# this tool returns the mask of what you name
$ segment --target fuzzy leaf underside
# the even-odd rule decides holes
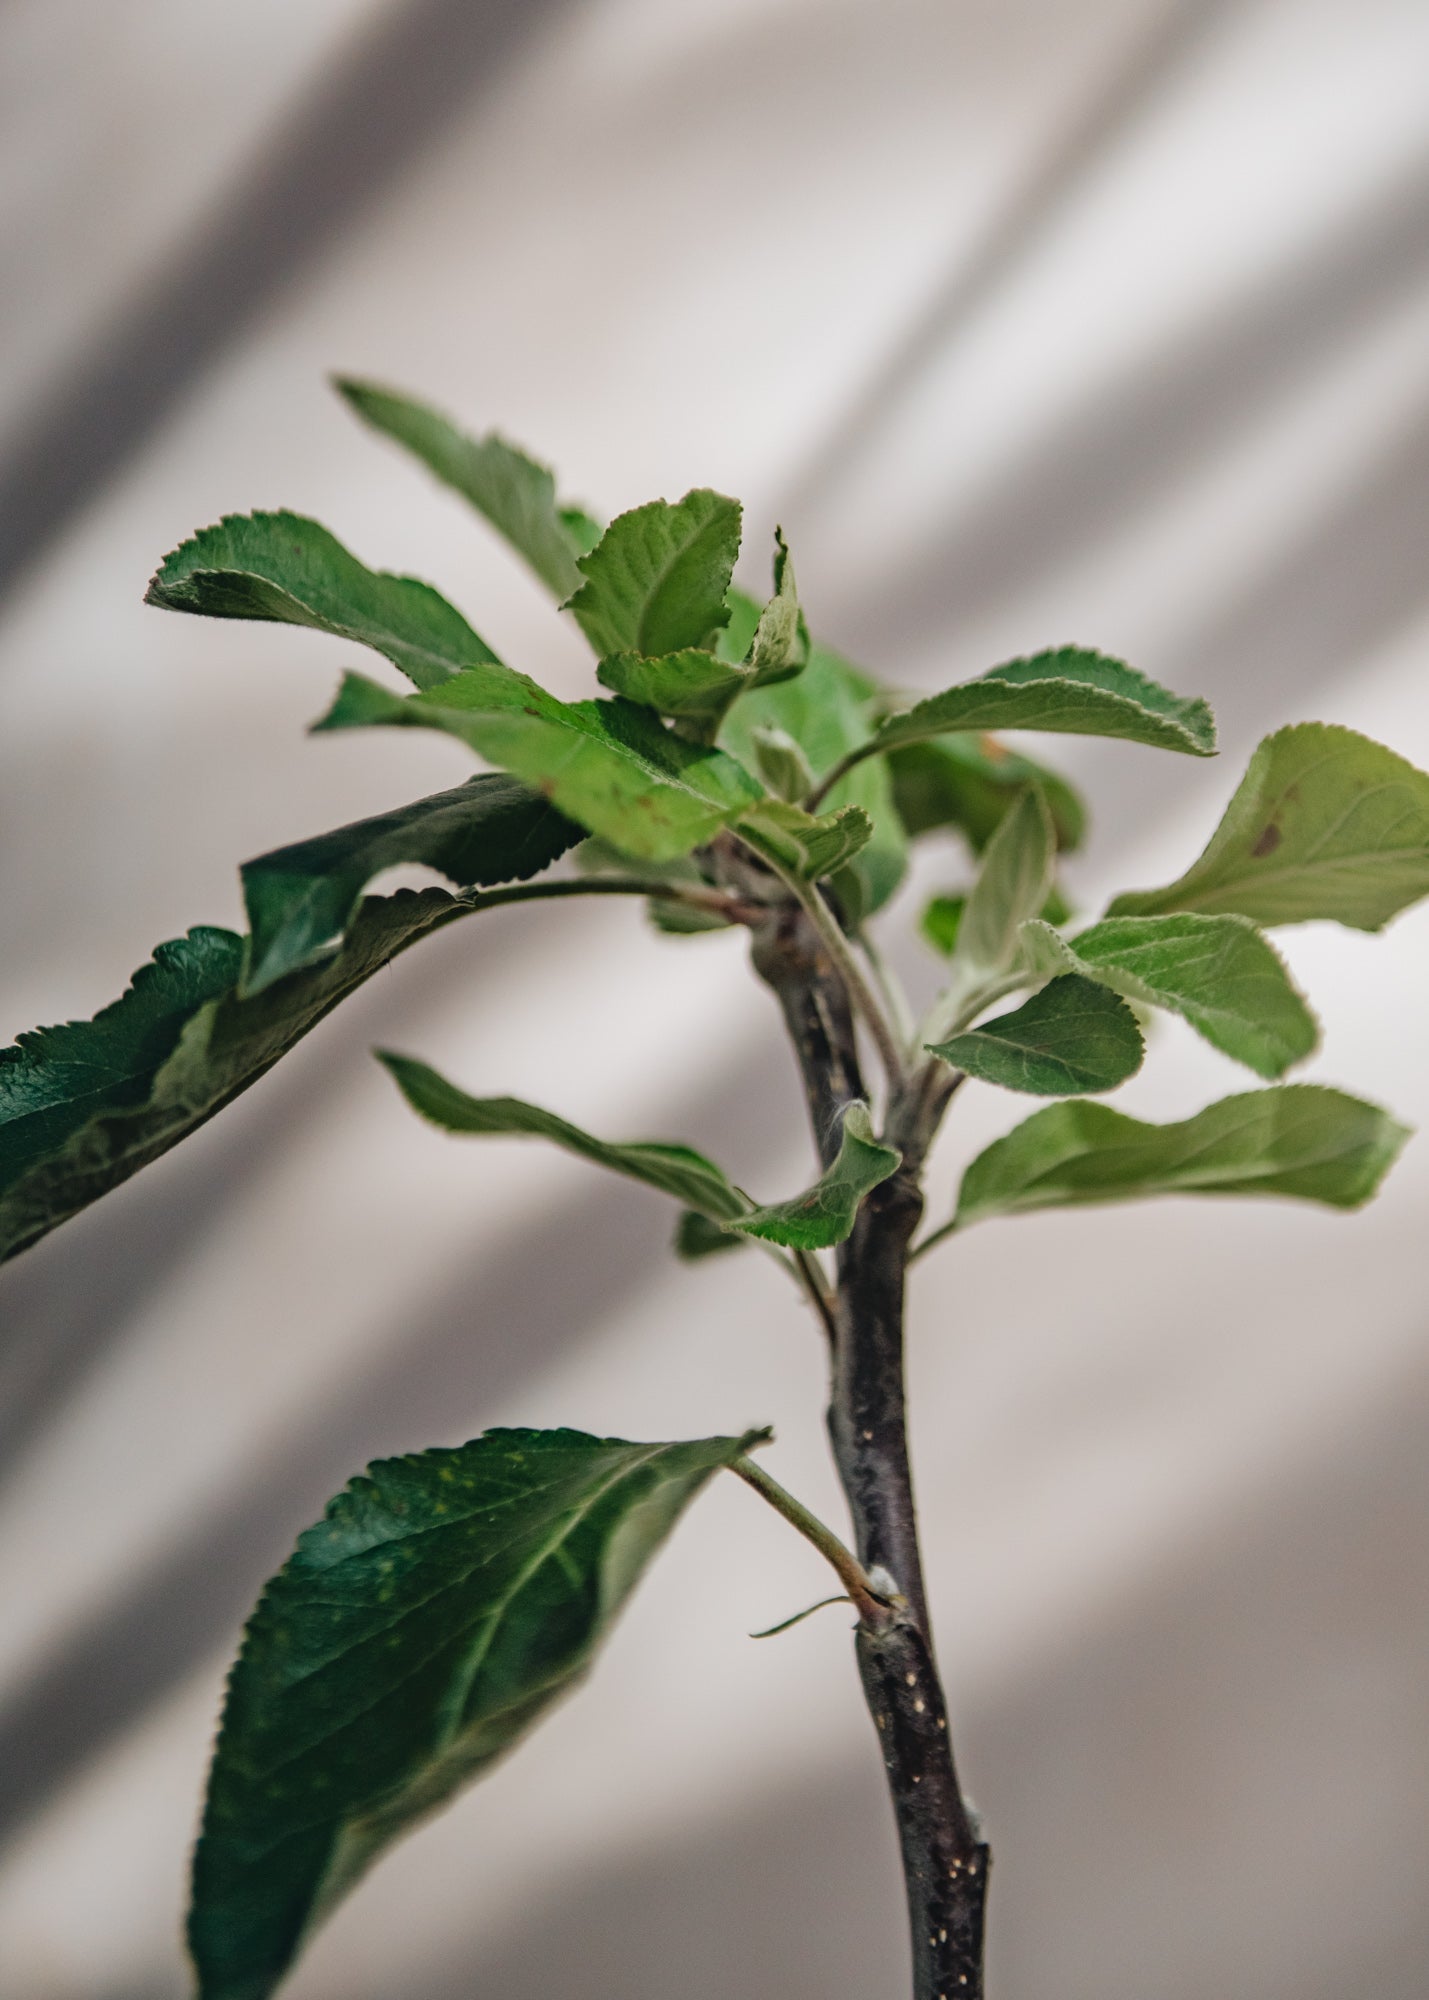
[[[1090,650],[1065,646],[1003,664],[980,677],[923,700],[907,712],[888,717],[872,739],[871,750],[886,751],[948,733],[1021,729],[1112,737],[1201,757],[1215,754],[1215,728],[1210,709],[1201,699],[1178,697],[1123,662]]]
[[[866,1195],[897,1171],[902,1155],[875,1139],[867,1106],[855,1101],[844,1111],[840,1149],[833,1163],[807,1191],[791,1200],[752,1210],[730,1225],[735,1231],[795,1249],[808,1251],[835,1246],[851,1233],[860,1203]]]
[[[377,1053],[415,1111],[447,1132],[469,1135],[542,1137],[569,1152],[652,1187],[715,1221],[736,1219],[748,1206],[719,1168],[692,1148],[657,1142],[610,1143],[598,1139],[543,1108],[512,1097],[477,1098],[462,1091],[425,1063],[387,1051]]]
[[[952,734],[898,748],[887,755],[896,809],[910,838],[951,827],[962,833],[975,853],[981,852],[1003,817],[1029,783],[1036,784],[1044,796],[1056,830],[1059,851],[1076,850],[1086,831],[1086,809],[1078,793],[1067,781],[1044,766],[987,735]]]
[[[808,881],[829,877],[848,865],[869,843],[874,829],[868,814],[857,806],[845,806],[832,813],[814,815],[783,801],[770,799],[739,819],[736,830],[762,857]]]
[[[584,536],[573,530],[572,510],[560,507],[552,471],[494,432],[471,438],[435,409],[398,392],[355,379],[340,378],[334,386],[366,424],[406,447],[440,480],[465,498],[499,533],[562,602],[579,587],[582,578],[575,559],[587,546]]]
[[[1289,726],[1263,739],[1206,850],[1186,873],[1163,889],[1122,894],[1110,905],[1108,916],[1190,912],[1239,915],[1266,926],[1325,919],[1367,931],[1378,930],[1402,909],[1429,893],[1429,775],[1373,740],[1340,726],[1310,723]]]
[[[245,941],[229,931],[201,929],[159,949],[124,996],[90,1022],[37,1031],[0,1055],[0,1261],[13,1256],[175,1146],[261,1076],[348,994],[406,947],[468,911],[461,901],[437,889],[365,900],[337,953],[247,999],[237,994]]]
[[[1303,1199],[1342,1209],[1355,1209],[1372,1198],[1410,1133],[1378,1107],[1327,1087],[1293,1083],[1219,1100],[1188,1120],[1162,1125],[1143,1122],[1105,1106],[1070,1101],[1047,1107],[989,1147],[965,1170],[956,1211],[959,1226],[997,1215],[1173,1194],[1266,1195]]]
[[[377,725],[423,727],[451,734],[491,763],[539,790],[562,812],[630,855],[663,862],[690,852],[763,796],[757,781],[726,753],[673,736],[646,710],[623,700],[565,703],[509,669],[478,667],[430,691],[400,697],[359,675],[348,674],[331,709],[315,727],[322,730]]]
[[[1017,955],[1022,925],[1042,910],[1050,890],[1056,853],[1055,831],[1043,797],[1037,787],[1028,787],[1004,816],[984,850],[981,869],[960,917],[955,938],[958,963],[988,974],[1006,968]]]
[[[730,709],[718,740],[746,766],[757,766],[759,731],[778,729],[798,743],[816,778],[821,778],[850,751],[867,740],[873,729],[877,689],[858,669],[827,648],[812,645],[805,668],[797,677],[747,693]],[[872,758],[852,768],[828,794],[821,809],[828,814],[851,805],[866,813],[874,828],[870,840],[845,870],[855,886],[858,908],[848,913],[855,919],[880,909],[898,888],[907,869],[907,840],[893,805],[891,781],[885,759]]]
[[[188,1938],[199,1976],[199,2000],[266,2000],[318,1925],[382,1850],[515,1746],[550,1707],[580,1683],[635,1584],[684,1509],[707,1480],[767,1434],[643,1445],[568,1431],[495,1430],[463,1446],[379,1461],[335,1498],[261,1597],[231,1675],[195,1860]]]
[[[931,1047],[932,1052],[969,1076],[1035,1096],[1098,1093],[1116,1088],[1139,1069],[1145,1047],[1134,1014],[1115,993],[1076,974],[1056,977],[1018,1008]]]
[[[582,828],[558,812],[542,795],[505,774],[478,775],[460,786],[246,862],[241,871],[250,934],[249,950],[242,983],[245,995],[259,992],[287,974],[315,961],[340,942],[360,904],[363,890],[383,870],[406,863],[432,867],[460,889],[528,879],[543,870],[584,837]]]
[[[742,532],[740,503],[707,489],[695,489],[677,503],[654,501],[616,517],[594,549],[577,561],[584,581],[567,604],[599,657],[625,653],[655,657],[705,645],[728,618],[726,598]]]
[[[420,688],[429,688],[476,664],[496,664],[497,657],[455,608],[431,586],[414,578],[368,569],[318,522],[285,511],[228,517],[191,537],[167,556],[148,587],[145,601],[163,608],[220,617],[291,623],[359,642],[382,653]]]
[[[1043,922],[1028,923],[1022,935],[1029,962],[1046,972],[1075,972],[1106,986],[1128,1000],[1177,1012],[1213,1046],[1270,1080],[1278,1079],[1290,1066],[1312,1054],[1318,1042],[1317,1021],[1277,952],[1251,922],[1243,917],[1179,914],[1153,917],[1109,918],[1067,941]]]

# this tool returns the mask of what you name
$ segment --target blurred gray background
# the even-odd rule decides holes
[[[1053,641],[1099,644],[1218,707],[1226,755],[1214,766],[1070,738],[1043,748],[1095,789],[1096,834],[1071,884],[1082,907],[1191,858],[1267,726],[1312,716],[1350,723],[1429,765],[1429,10],[1416,0],[593,0],[7,0],[0,8],[0,1037],[110,1000],[161,937],[239,918],[238,860],[463,776],[458,748],[397,733],[304,740],[348,657],[316,634],[168,618],[139,601],[161,552],[222,512],[283,504],[320,516],[369,562],[430,576],[513,661],[570,695],[590,685],[581,647],[508,554],[416,469],[355,427],[322,381],[332,367],[383,377],[527,443],[602,512],[708,482],[747,499],[751,586],[780,519],[819,632],[896,682],[929,687]],[[171,2000],[186,1989],[177,1932],[204,1757],[239,1620],[298,1529],[366,1458],[520,1421],[672,1437],[772,1420],[776,1474],[840,1518],[822,1447],[817,1335],[757,1258],[675,1269],[658,1200],[522,1145],[463,1147],[416,1125],[366,1052],[379,1039],[424,1055],[477,1091],[518,1090],[604,1131],[688,1138],[770,1196],[806,1171],[799,1112],[768,997],[747,978],[737,937],[657,941],[633,911],[499,912],[404,959],[198,1138],[0,1275],[0,1990],[7,2000]],[[991,1984],[996,2000],[1423,2000],[1429,1963],[1428,1148],[1421,1137],[1365,1216],[1185,1203],[993,1225],[919,1269],[912,1308],[917,1467],[961,1758],[996,1845]],[[902,1915],[882,1779],[836,1611],[761,1647],[743,1637],[821,1593],[817,1560],[731,1481],[681,1526],[589,1687],[497,1775],[381,1865],[293,1978],[293,2000],[897,1998],[904,1989]],[[1282,935],[1327,1030],[1313,1071],[1429,1121],[1429,914],[1374,939],[1309,927]],[[1119,1104],[1173,1117],[1247,1081],[1171,1023]],[[989,1091],[962,1098],[936,1182],[1027,1108]],[[929,855],[906,899],[958,880],[953,848]]]

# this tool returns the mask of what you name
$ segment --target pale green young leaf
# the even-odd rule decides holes
[[[340,942],[357,911],[364,889],[383,870],[408,863],[431,867],[462,889],[530,878],[583,838],[583,829],[564,817],[540,793],[503,774],[480,775],[453,789],[245,862],[241,874],[251,936],[241,990],[251,995],[322,956]]]
[[[895,749],[887,757],[898,814],[910,838],[949,827],[961,831],[974,851],[981,853],[999,822],[1029,783],[1035,783],[1043,794],[1055,826],[1059,850],[1072,851],[1082,843],[1087,815],[1079,794],[1063,777],[987,735],[952,734]]]
[[[338,377],[334,385],[362,420],[406,447],[441,480],[471,503],[523,558],[541,581],[563,602],[581,585],[576,559],[588,545],[581,516],[559,506],[553,473],[493,431],[471,438],[435,409],[400,393],[366,382]]]
[[[149,585],[145,601],[164,608],[221,617],[281,622],[312,628],[367,645],[387,657],[421,689],[431,688],[472,665],[495,663],[497,657],[455,608],[428,584],[412,578],[368,569],[319,523],[288,512],[230,516],[196,534],[168,555]]]
[[[521,1741],[548,1709],[581,1682],[633,1587],[698,1489],[769,1434],[644,1445],[569,1431],[492,1430],[467,1444],[378,1462],[337,1496],[262,1594],[230,1677],[195,1858],[188,1934],[202,2000],[267,2000],[315,1930],[384,1849]]]
[[[164,1154],[259,1078],[349,993],[409,945],[468,912],[469,905],[438,890],[367,899],[337,953],[246,999],[236,989],[244,958],[244,940],[228,931],[202,929],[159,949],[125,996],[90,1022],[39,1031],[0,1055],[0,1261],[15,1254]]]
[[[857,1101],[847,1106],[843,1115],[840,1149],[833,1163],[806,1192],[789,1200],[752,1210],[729,1225],[742,1233],[791,1248],[808,1251],[835,1246],[851,1233],[862,1198],[897,1171],[902,1155],[876,1139],[867,1106]]]
[[[1045,923],[1028,923],[1023,934],[1028,961],[1041,972],[1077,972],[1106,986],[1128,1000],[1180,1013],[1212,1046],[1271,1080],[1313,1052],[1319,1039],[1315,1018],[1279,955],[1252,923],[1242,917],[1177,914],[1157,917],[1107,919],[1067,941]]]
[[[773,574],[774,594],[761,612],[750,645],[747,663],[747,689],[783,681],[802,672],[809,655],[809,640],[798,598],[792,563],[781,529],[776,528],[776,549]]]
[[[672,736],[647,710],[622,700],[564,703],[509,669],[476,668],[436,689],[401,698],[358,675],[348,675],[331,710],[315,727],[325,729],[389,724],[439,730],[456,737],[493,764],[540,790],[559,810],[629,854],[660,861],[690,852],[763,796],[759,784],[726,753]]]
[[[1135,1016],[1118,996],[1088,979],[1070,974],[1054,979],[1017,1009],[932,1046],[930,1051],[970,1076],[1030,1095],[1097,1094],[1115,1088],[1139,1069],[1145,1048]]]
[[[956,1217],[959,1227],[991,1216],[1054,1207],[1118,1201],[1165,1194],[1268,1195],[1310,1200],[1339,1208],[1357,1208],[1373,1195],[1410,1134],[1380,1108],[1329,1088],[1298,1084],[1248,1092],[1216,1102],[1187,1120],[1161,1125],[1139,1121],[1105,1106],[1068,1102],[1039,1111],[976,1158],[963,1176]]]
[[[844,867],[868,844],[874,828],[867,814],[856,806],[844,806],[837,811],[816,816],[782,800],[768,799],[740,817],[735,828],[743,839],[767,860],[807,881],[826,878]]]
[[[752,753],[758,773],[775,796],[791,804],[799,802],[813,789],[814,775],[802,747],[786,730],[763,724],[751,732]]]
[[[1180,911],[1241,915],[1266,926],[1325,919],[1363,930],[1378,930],[1400,910],[1429,893],[1429,776],[1382,745],[1341,726],[1307,723],[1285,728],[1262,740],[1210,843],[1188,871],[1164,889],[1123,894],[1110,905],[1109,916],[1146,915]]]
[[[656,1142],[605,1143],[539,1106],[511,1097],[476,1098],[465,1093],[425,1063],[386,1051],[376,1052],[414,1110],[445,1131],[467,1135],[539,1136],[574,1154],[659,1190],[715,1221],[739,1218],[748,1205],[717,1166],[690,1147]]]
[[[748,683],[747,669],[726,664],[709,651],[693,647],[655,658],[629,652],[609,655],[599,662],[596,679],[614,692],[669,717],[713,733],[732,700]]]
[[[1018,952],[1020,928],[1043,908],[1051,887],[1056,851],[1055,831],[1040,789],[1030,785],[1003,817],[986,846],[979,875],[969,895],[957,931],[956,957],[960,965],[982,975],[1009,967]]]
[[[1087,649],[1064,647],[1003,664],[980,677],[933,696],[883,722],[868,745],[870,755],[952,732],[1022,729],[1112,737],[1198,756],[1215,754],[1215,724],[1208,705],[1198,698],[1180,698],[1119,660]]]
[[[725,600],[740,542],[741,514],[739,503],[707,489],[695,489],[677,503],[654,501],[616,517],[591,553],[577,559],[584,581],[567,604],[599,657],[628,652],[653,657],[706,645],[729,616]]]

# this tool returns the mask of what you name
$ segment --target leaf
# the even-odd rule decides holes
[[[1212,1045],[1271,1080],[1312,1053],[1318,1041],[1317,1021],[1277,952],[1249,920],[1234,916],[1185,915],[1107,919],[1068,941],[1044,923],[1028,923],[1023,934],[1028,957],[1040,971],[1079,972],[1134,1002],[1161,1007],[1180,1014]]]
[[[708,727],[711,734],[731,702],[748,681],[746,670],[723,662],[710,652],[693,647],[655,658],[628,652],[609,655],[598,664],[597,679],[614,692],[672,718]]]
[[[952,826],[962,832],[975,852],[981,852],[997,825],[1028,783],[1035,783],[1042,792],[1056,828],[1058,849],[1071,852],[1081,844],[1086,826],[1085,808],[1079,794],[1065,779],[1028,757],[1010,750],[993,736],[952,734],[895,749],[887,758],[898,813],[910,838]]]
[[[1093,651],[1066,646],[1008,662],[977,678],[922,701],[908,711],[888,717],[871,739],[869,752],[887,751],[949,732],[1023,729],[1113,737],[1198,756],[1215,755],[1215,725],[1209,706],[1198,698],[1179,698],[1122,662]]]
[[[526,678],[503,668],[478,667],[436,689],[401,698],[358,675],[347,675],[332,708],[315,727],[321,730],[382,724],[431,728],[453,735],[491,762],[540,790],[561,811],[630,854],[656,860],[673,859],[701,844],[762,796],[758,783],[725,753],[674,737],[647,711],[625,701],[563,703]]]
[[[195,1861],[188,1933],[202,2000],[266,2000],[316,1928],[383,1849],[517,1744],[550,1707],[580,1683],[635,1584],[690,1500],[717,1470],[732,1464],[768,1433],[643,1445],[570,1431],[491,1430],[466,1445],[379,1461],[335,1498],[261,1596],[230,1678]]]
[[[248,999],[236,992],[245,942],[230,931],[201,929],[159,949],[125,995],[91,1022],[38,1031],[0,1054],[0,1261],[11,1257],[173,1147],[262,1075],[354,988],[416,940],[467,912],[468,905],[438,890],[367,899],[338,953]]]
[[[731,1250],[751,1247],[749,1239],[725,1228],[694,1209],[683,1210],[677,1225],[673,1245],[677,1255],[684,1261],[696,1261]]]
[[[902,1155],[875,1139],[867,1106],[857,1100],[845,1108],[839,1152],[832,1164],[806,1192],[785,1202],[755,1209],[731,1223],[731,1227],[745,1234],[795,1249],[810,1250],[832,1247],[851,1233],[862,1198],[897,1171]]]
[[[814,787],[814,775],[802,748],[795,739],[782,729],[770,726],[757,726],[751,733],[752,752],[758,773],[776,797],[792,804],[801,801]]]
[[[1085,1094],[1112,1090],[1140,1067],[1144,1044],[1133,1013],[1115,994],[1085,978],[1069,974],[1053,980],[1017,1009],[931,1047],[930,1051],[969,1075],[1014,1090],[1039,1095]]]
[[[799,603],[792,564],[781,528],[775,528],[776,550],[774,561],[774,594],[760,614],[749,648],[746,688],[776,683],[797,675],[806,665],[809,653],[809,640]]]
[[[583,830],[555,810],[540,794],[506,775],[480,775],[455,788],[246,862],[241,871],[251,937],[241,990],[253,995],[339,944],[358,907],[364,889],[381,871],[400,864],[419,864],[437,870],[458,887],[486,886],[535,876],[583,837]]]
[[[553,473],[492,430],[477,439],[465,434],[439,412],[400,393],[354,379],[338,378],[333,385],[364,421],[412,451],[439,479],[467,499],[525,560],[537,576],[564,602],[581,584],[576,558],[590,546],[587,520],[576,511],[559,507]]]
[[[960,965],[981,972],[995,972],[1011,964],[1017,954],[1022,926],[1042,909],[1051,886],[1055,852],[1055,832],[1040,790],[1030,786],[1004,816],[985,848],[982,867],[968,899],[957,932],[957,955]]]
[[[784,731],[802,748],[816,778],[821,778],[849,752],[867,739],[874,726],[875,685],[853,665],[828,649],[813,645],[805,669],[795,678],[746,693],[729,711],[719,733],[719,741],[746,765],[756,762],[755,732],[773,727]],[[907,867],[907,841],[893,805],[888,768],[881,758],[857,765],[831,790],[822,805],[826,813],[853,804],[867,814],[873,825],[872,837],[849,868],[858,885],[859,909],[847,911],[852,923],[882,907],[899,886]]]
[[[1325,919],[1367,931],[1378,930],[1400,910],[1429,893],[1429,776],[1373,740],[1340,726],[1309,723],[1285,727],[1262,741],[1206,850],[1186,873],[1163,889],[1122,894],[1110,905],[1109,916],[1144,915],[1178,911],[1241,915],[1265,926]]]
[[[567,1151],[660,1190],[715,1221],[740,1217],[748,1205],[717,1166],[690,1147],[653,1142],[608,1143],[600,1140],[542,1108],[512,1097],[473,1098],[423,1062],[380,1050],[377,1058],[384,1064],[415,1111],[443,1130],[459,1134],[536,1136],[546,1138]]]
[[[288,512],[227,516],[215,526],[200,531],[167,556],[148,587],[145,601],[161,607],[213,616],[288,623],[323,631],[370,646],[391,661],[420,688],[431,688],[472,665],[496,662],[496,656],[454,607],[428,584],[409,577],[369,570],[318,523]]]
[[[816,816],[783,801],[769,799],[741,817],[735,830],[757,853],[805,880],[823,879],[847,865],[867,844],[874,830],[867,814],[856,806],[846,806],[835,812]]]
[[[591,553],[577,559],[584,580],[567,604],[599,656],[630,652],[653,657],[702,646],[727,619],[726,594],[740,542],[741,511],[739,503],[706,489],[695,489],[675,504],[657,500],[616,517]]]
[[[1373,1195],[1410,1133],[1376,1106],[1323,1086],[1294,1084],[1231,1096],[1181,1122],[1160,1125],[1140,1121],[1104,1106],[1066,1101],[1035,1114],[972,1161],[963,1178],[956,1215],[959,1226],[993,1215],[1169,1194],[1274,1195],[1311,1200],[1339,1208],[1357,1208]]]
[[[927,941],[945,957],[951,957],[955,949],[967,901],[966,896],[940,895],[931,899],[924,909],[919,921],[920,931]]]

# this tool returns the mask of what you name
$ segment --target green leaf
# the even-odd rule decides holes
[[[670,717],[706,728],[712,734],[729,705],[747,683],[747,670],[724,663],[708,651],[692,647],[656,658],[629,652],[609,655],[598,664],[597,679],[612,691]]]
[[[991,735],[950,735],[896,749],[887,756],[897,811],[910,837],[950,827],[961,831],[975,852],[981,852],[1002,818],[1030,782],[1043,792],[1056,829],[1058,849],[1071,852],[1081,844],[1087,822],[1082,798],[1066,780],[1034,760],[1009,750]]]
[[[1380,744],[1344,727],[1311,723],[1286,727],[1262,741],[1206,850],[1185,874],[1163,889],[1123,894],[1111,904],[1108,915],[1144,915],[1178,911],[1241,915],[1265,926],[1325,919],[1367,931],[1379,930],[1395,913],[1429,893],[1429,776]]]
[[[1185,1121],[1156,1126],[1102,1106],[1067,1102],[1039,1111],[976,1158],[964,1174],[956,1213],[959,1226],[994,1215],[1169,1194],[1272,1195],[1311,1200],[1339,1208],[1357,1208],[1373,1195],[1410,1133],[1377,1107],[1330,1088],[1298,1084],[1244,1093],[1217,1102]]]
[[[742,1216],[747,1204],[718,1167],[690,1147],[653,1142],[607,1143],[537,1106],[511,1097],[473,1098],[423,1062],[380,1050],[378,1056],[417,1113],[445,1131],[471,1135],[539,1136],[574,1154],[659,1190],[716,1221]]]
[[[770,726],[758,726],[751,733],[752,752],[758,773],[776,797],[792,804],[800,801],[814,788],[814,775],[802,748],[795,739],[782,729]]]
[[[931,1047],[931,1052],[973,1077],[1034,1095],[1086,1094],[1112,1090],[1140,1067],[1144,1045],[1134,1014],[1115,994],[1087,979],[1068,975],[1054,979],[1017,1009]]]
[[[1177,915],[1107,919],[1067,941],[1044,923],[1029,923],[1023,934],[1029,961],[1043,972],[1078,972],[1135,1002],[1161,1007],[1182,1015],[1210,1044],[1271,1080],[1312,1053],[1319,1039],[1316,1020],[1277,952],[1251,922],[1238,916]]]
[[[850,1235],[863,1197],[897,1171],[902,1155],[875,1139],[867,1106],[856,1100],[844,1109],[840,1150],[832,1164],[806,1192],[785,1202],[755,1209],[732,1222],[731,1227],[745,1234],[795,1249],[810,1250],[831,1247]]]
[[[750,1247],[750,1239],[725,1228],[695,1210],[684,1210],[678,1221],[673,1243],[677,1256],[686,1261],[696,1261],[730,1250]]]
[[[466,904],[438,890],[367,899],[338,953],[248,999],[237,993],[245,941],[229,931],[201,929],[159,949],[122,999],[89,1022],[38,1031],[0,1054],[0,1261],[14,1255],[173,1147],[262,1075],[343,998],[400,951],[468,910]]]
[[[654,657],[704,645],[729,616],[725,601],[740,540],[740,504],[706,489],[694,489],[676,504],[657,500],[616,517],[592,552],[577,559],[584,581],[567,604],[600,657],[628,652]]]
[[[495,774],[474,777],[461,786],[246,862],[241,871],[251,936],[242,989],[251,995],[322,956],[341,941],[360,903],[363,890],[385,868],[419,863],[438,871],[458,887],[486,886],[535,876],[582,838],[582,829],[556,811],[543,796],[510,777]]]
[[[287,623],[323,631],[370,646],[391,661],[420,688],[431,688],[472,665],[496,662],[496,656],[454,607],[428,584],[409,577],[369,570],[319,524],[290,512],[227,516],[215,526],[200,531],[167,556],[148,587],[145,601],[165,608],[213,616]]]
[[[1022,925],[1042,910],[1051,886],[1055,852],[1055,832],[1045,803],[1037,787],[1029,787],[1002,819],[986,847],[982,866],[958,925],[956,955],[961,965],[980,973],[996,972],[1010,965],[1018,952]]]
[[[781,729],[801,746],[817,779],[872,733],[878,690],[868,677],[831,650],[813,645],[805,668],[797,677],[747,693],[729,709],[718,740],[747,766],[757,760],[756,732],[770,728]],[[872,837],[849,867],[858,884],[859,909],[847,912],[853,922],[883,906],[899,886],[907,867],[907,840],[893,805],[890,778],[885,760],[878,758],[859,764],[832,788],[822,806],[827,813],[852,804],[867,814],[873,825]]]
[[[550,1707],[581,1682],[630,1592],[690,1500],[717,1470],[730,1465],[768,1433],[644,1445],[568,1431],[493,1430],[465,1445],[376,1462],[337,1497],[264,1591],[231,1674],[195,1861],[188,1933],[202,2000],[266,2000],[316,1928],[382,1850],[517,1744]]]
[[[411,450],[438,478],[471,502],[562,602],[578,588],[582,579],[575,560],[589,545],[587,520],[577,511],[559,507],[553,473],[493,431],[474,439],[437,411],[409,397],[371,383],[338,378],[333,385],[365,422]]]
[[[540,790],[565,814],[630,854],[661,861],[687,853],[761,798],[759,784],[727,754],[671,736],[648,711],[626,701],[563,703],[523,676],[504,668],[478,667],[436,689],[401,698],[360,676],[348,674],[330,711],[315,727],[329,729],[385,724],[436,729],[457,737],[489,761]]]
[[[774,561],[774,594],[759,616],[749,649],[747,687],[751,689],[790,678],[802,672],[809,655],[809,638],[800,607],[792,564],[781,528],[775,528],[776,550]]]
[[[963,916],[967,905],[967,897],[959,895],[940,895],[931,899],[924,909],[919,921],[920,931],[927,941],[945,957],[951,957],[955,950]]]
[[[741,817],[736,826],[741,837],[765,858],[805,880],[823,879],[842,868],[867,845],[874,829],[868,815],[857,806],[846,806],[835,812],[815,816],[792,804],[770,798]]]
[[[872,737],[871,752],[887,751],[949,732],[1024,729],[1112,737],[1194,755],[1211,756],[1216,748],[1214,720],[1204,700],[1176,696],[1119,660],[1085,649],[1066,647],[1009,662],[976,679],[924,700],[905,713],[890,716]]]

